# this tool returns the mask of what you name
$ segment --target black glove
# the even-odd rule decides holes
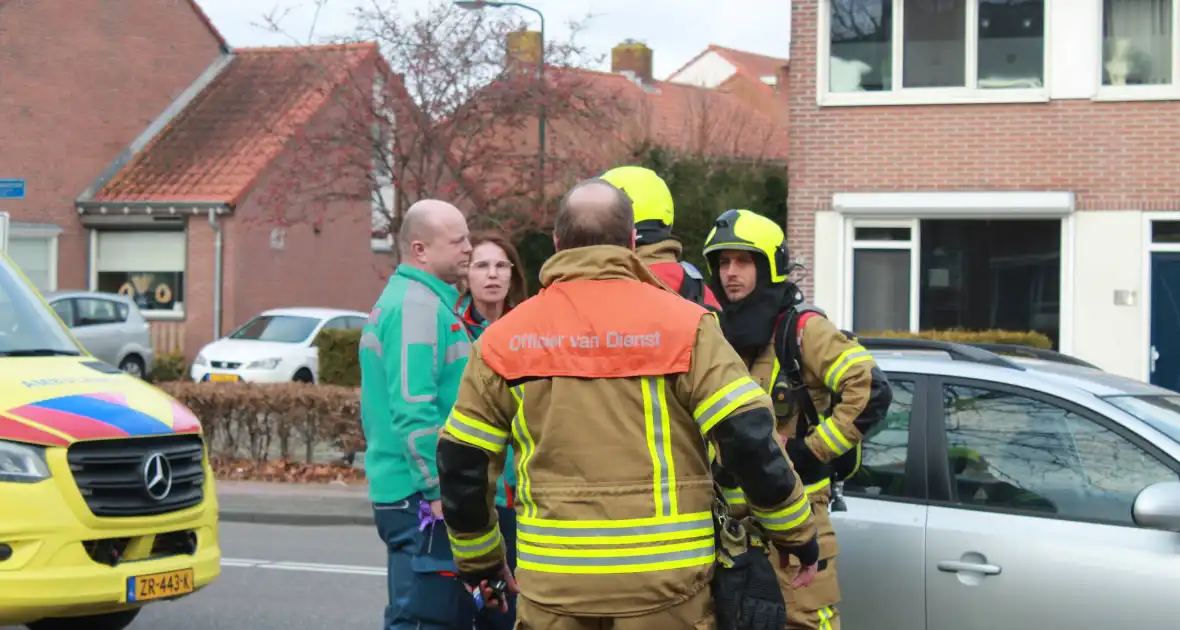
[[[800,545],[790,546],[775,543],[775,546],[779,553],[779,566],[784,569],[789,565],[789,560],[788,556],[792,555],[799,559],[801,566],[809,566],[818,563],[820,552],[817,537],[813,536],[810,540],[805,543]]]
[[[813,480],[825,476],[824,465],[806,444],[805,439],[788,439],[786,446],[786,452],[799,476],[804,479]]]

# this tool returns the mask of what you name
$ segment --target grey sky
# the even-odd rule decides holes
[[[532,0],[528,3],[544,12],[547,32],[563,38],[568,36],[567,22],[591,13],[595,16],[578,38],[595,56],[607,54],[614,44],[628,38],[643,41],[654,50],[654,72],[657,77],[664,78],[710,44],[715,44],[783,58],[788,57],[790,1],[784,0]],[[288,45],[298,43],[260,28],[261,17],[277,7],[281,10],[291,9],[284,20],[284,28],[305,42],[314,13],[311,0],[196,0],[232,46]],[[368,0],[329,0],[316,23],[316,33],[320,36],[351,33],[353,27],[350,18],[352,8]],[[427,6],[427,0],[401,0],[402,6],[408,10]],[[521,13],[532,24],[537,20],[532,13]]]

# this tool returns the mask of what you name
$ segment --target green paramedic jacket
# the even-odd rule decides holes
[[[363,329],[359,347],[359,360],[361,371],[361,416],[367,445],[365,464],[372,502],[395,503],[419,492],[428,500],[439,500],[438,475],[435,460],[438,436],[455,402],[461,377],[467,364],[470,347],[468,332],[452,309],[459,297],[455,288],[426,272],[404,265],[399,265],[375,305]]]

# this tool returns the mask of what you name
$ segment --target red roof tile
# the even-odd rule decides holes
[[[328,46],[240,49],[222,72],[93,197],[94,201],[128,202],[214,202],[234,205],[242,199],[289,138],[312,118],[326,102],[332,89],[351,76],[350,71],[378,54],[378,47],[372,43]]]
[[[585,70],[576,70],[602,90],[612,90],[622,106],[620,116],[624,117],[618,128],[623,139],[633,142],[646,140],[673,149],[719,157],[760,158],[785,161],[787,154],[787,126],[772,120],[739,96],[722,90],[658,81],[642,86],[625,75]]]
[[[778,68],[788,64],[789,60],[714,45],[710,45],[708,49],[717,53],[738,68],[739,71],[746,73],[755,79],[759,80],[763,77],[772,77],[777,75]]]

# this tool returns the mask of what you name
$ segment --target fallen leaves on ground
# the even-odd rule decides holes
[[[295,462],[281,459],[262,462],[243,459],[226,460],[214,457],[211,463],[217,479],[239,481],[259,481],[289,483],[324,483],[353,484],[362,483],[365,478],[363,470],[341,462],[317,463]]]

